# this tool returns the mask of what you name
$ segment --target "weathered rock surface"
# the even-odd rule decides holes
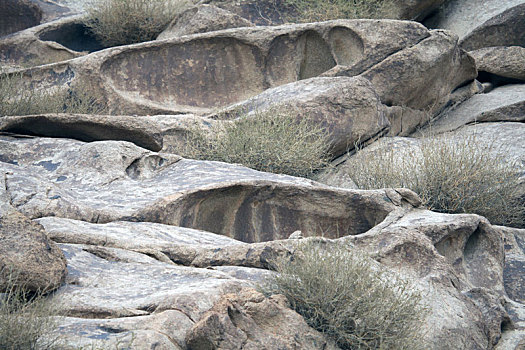
[[[448,1],[436,14],[424,21],[424,24],[429,28],[437,28],[450,30],[458,35],[461,41],[462,40],[477,29],[482,26],[488,21],[508,10],[523,3],[523,0],[479,0],[459,1]],[[499,46],[503,45],[510,46],[509,44],[503,44],[499,43],[494,45],[484,45],[487,46]],[[507,29],[512,31],[512,27]],[[470,47],[468,50],[472,50]]]
[[[202,33],[232,28],[243,27],[254,27],[253,23],[239,16],[228,11],[212,5],[203,4],[189,9],[184,12],[174,19],[170,24],[157,38],[157,40],[162,40],[191,34]]]
[[[504,308],[505,304],[502,274],[504,257],[501,232],[490,225],[484,218],[474,215],[450,215],[418,210],[413,210],[407,214],[400,216],[393,213],[381,224],[362,235],[344,237],[358,247],[370,252],[374,258],[383,264],[413,279],[426,296],[425,300],[431,311],[423,327],[423,333],[427,333],[428,349],[491,349],[500,339],[502,325],[508,325],[510,320]]]
[[[50,241],[42,227],[38,224],[33,222],[23,215],[3,203],[0,207],[0,292],[6,289],[12,283],[32,291],[49,291],[57,289],[64,281],[66,273],[66,262],[63,254],[54,242]]]
[[[480,148],[485,149],[490,152],[492,156],[504,163],[513,164],[520,172],[525,170],[525,123],[505,122],[506,123],[484,123],[468,125],[452,130],[431,127],[428,131],[435,133],[428,137],[438,140],[445,139],[449,142],[463,142],[468,139],[478,144]],[[420,152],[421,139],[409,137],[384,137],[361,150],[358,155],[362,159],[373,156],[376,152],[381,153],[395,149],[394,155],[395,159],[401,159],[406,156],[417,157]],[[328,183],[334,186],[342,186],[349,185],[353,187],[347,174],[351,173],[352,161],[347,160],[353,156],[346,156],[340,158],[340,163],[336,168],[326,172],[321,178],[323,183]],[[520,192],[515,195],[520,196]]]
[[[328,343],[325,337],[307,325],[304,319],[298,314],[290,309],[286,298],[281,295],[275,295],[268,298],[252,289],[244,289],[240,293],[224,295],[193,327],[187,337],[187,343],[188,349],[196,350],[213,349],[242,349],[246,348],[261,349],[337,349],[336,345]]]
[[[0,119],[0,131],[19,134],[48,137],[69,138],[87,142],[107,140],[119,140],[131,142],[138,146],[154,151],[159,151],[163,147],[161,131],[151,122],[144,118],[138,118],[126,116],[107,116],[91,115],[69,114],[47,114],[43,115],[19,116],[5,116]]]
[[[520,122],[525,120],[525,85],[505,85],[497,88],[487,93],[475,95],[466,101],[460,104],[451,110],[447,111],[436,120],[432,122],[429,128],[433,133],[440,133],[455,130],[465,125],[473,123],[492,122],[497,122],[501,121],[508,122]]]
[[[177,156],[147,151],[127,142],[103,141],[86,144],[78,141],[44,139],[20,139],[4,138],[1,146],[4,150],[2,168],[14,174],[6,176],[12,204],[30,217],[57,216],[95,222],[107,222],[121,219],[162,223],[200,229],[221,234],[247,242],[267,241],[286,237],[298,229],[309,235],[324,232],[337,231],[336,227],[349,227],[350,231],[339,234],[354,234],[365,231],[383,220],[386,215],[396,207],[381,191],[352,191],[330,188],[308,180],[282,175],[264,173],[238,166],[216,162],[185,160]]]
[[[289,6],[282,0],[245,0],[241,2],[228,0],[201,0],[199,4],[210,4],[219,7],[235,14],[259,26],[278,25],[290,22],[290,20],[294,14],[293,8]]]
[[[277,109],[291,113],[299,119],[306,119],[325,128],[330,134],[330,151],[335,158],[353,148],[356,142],[363,142],[377,135],[385,132],[389,127],[389,122],[385,115],[384,109],[373,87],[367,79],[352,77],[335,77],[333,78],[313,78],[269,89],[260,94],[215,115],[216,118],[231,118],[241,111],[247,115],[242,118],[248,118],[255,113],[262,113]]]
[[[88,53],[102,49],[103,47],[89,32],[81,22],[81,16],[71,16],[40,25],[32,27],[15,34],[0,39],[0,63],[7,64],[25,66],[34,66],[63,61],[82,56]]]
[[[506,292],[510,298],[519,303],[525,304],[525,230],[505,227],[499,227],[499,229],[503,231],[505,240],[505,262],[504,279]]]
[[[29,0],[34,4],[38,6],[42,11],[42,23],[47,22],[76,13],[80,13],[82,6],[78,6],[84,1],[78,0]]]
[[[424,27],[413,22],[358,20],[341,20],[319,23],[272,27],[238,28],[108,49],[69,61],[31,70],[33,84],[41,88],[66,84],[75,80],[92,86],[107,98],[111,113],[137,114],[182,113],[209,113],[256,95],[269,88],[320,75],[338,65],[349,66],[354,74],[350,74],[345,69],[345,75],[356,75],[401,50],[411,47],[430,35]]]
[[[476,50],[484,47],[497,46],[525,46],[525,2],[500,13],[478,27],[462,39],[461,46],[468,51]]]
[[[513,46],[508,47],[504,46],[498,46],[496,47],[489,47],[469,52],[475,60],[479,73],[485,76],[485,80],[490,80],[490,76],[494,75],[498,77],[495,77],[491,79],[503,81],[508,80],[518,80],[525,81],[525,47]],[[500,77],[505,78],[510,78],[508,79],[496,79]]]
[[[428,110],[430,114],[437,112],[448,102],[451,92],[456,88],[476,78],[477,72],[474,60],[457,46],[457,37],[450,32],[440,31],[433,31],[430,37],[412,47],[394,54],[361,74],[372,82],[382,102],[389,106],[394,105],[420,110]]]
[[[3,0],[0,4],[0,13],[2,14],[0,17],[0,37],[31,27],[38,25],[42,18],[42,12],[40,8],[27,0]]]

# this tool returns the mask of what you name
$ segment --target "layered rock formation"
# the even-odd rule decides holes
[[[283,1],[204,1],[177,17],[156,41],[105,49],[87,32],[79,17],[68,17],[33,27],[0,39],[1,68],[20,78],[28,91],[52,91],[87,85],[107,106],[112,115],[52,114],[0,117],[0,272],[13,265],[19,267],[18,276],[31,291],[55,291],[51,298],[61,304],[58,333],[63,349],[123,347],[137,349],[338,349],[334,340],[310,327],[281,295],[266,296],[253,289],[273,273],[276,258],[295,259],[298,245],[307,240],[326,246],[349,244],[355,249],[366,252],[377,265],[410,281],[423,296],[428,313],[420,328],[427,349],[520,349],[525,343],[525,310],[523,292],[524,235],[521,229],[495,226],[479,215],[434,213],[422,207],[420,198],[407,188],[359,190],[344,176],[353,154],[346,152],[359,143],[362,155],[392,149],[418,153],[420,129],[431,132],[434,139],[473,136],[504,163],[512,163],[522,175],[525,163],[524,116],[522,1],[398,1],[398,18],[423,20],[433,31],[416,22],[393,20],[335,20],[321,23],[283,24],[294,11]],[[179,155],[186,145],[185,135],[196,127],[210,130],[258,112],[280,109],[328,128],[334,167],[320,179],[332,186],[306,179],[256,171],[239,165],[187,159]],[[39,1],[47,21],[60,15],[60,4]],[[8,275],[0,274],[0,289],[5,288]]]

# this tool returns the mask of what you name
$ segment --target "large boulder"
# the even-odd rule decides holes
[[[209,113],[254,96],[269,88],[321,75],[338,65],[345,66],[345,75],[357,75],[399,51],[411,47],[430,35],[427,29],[414,22],[358,20],[341,20],[328,22],[272,27],[238,28],[108,49],[69,61],[25,71],[27,82],[39,90],[77,82],[92,86],[95,91],[106,96],[111,113],[138,114]],[[385,33],[378,37],[377,32]]]
[[[496,85],[507,82],[525,82],[525,48],[520,46],[498,46],[494,47],[489,47],[469,52],[475,60],[480,75],[483,76],[484,80],[489,81]]]
[[[29,291],[47,292],[59,288],[64,281],[66,274],[66,261],[62,252],[55,243],[49,240],[42,226],[32,221],[7,205],[0,205],[0,292],[7,290],[13,286],[17,286]]]
[[[264,349],[309,349],[313,350],[320,349],[338,349],[333,342],[329,343],[323,335],[309,327],[304,319],[297,313],[289,309],[289,305],[285,297],[281,295],[275,295],[268,298],[252,289],[244,289],[240,293],[225,295],[192,327],[187,337],[187,345],[189,350],[219,349],[239,349],[243,348]]]
[[[169,25],[156,39],[161,40],[190,34],[203,33],[231,28],[244,27],[254,27],[253,23],[239,16],[228,11],[212,5],[203,4],[189,9],[185,11],[175,18]]]
[[[475,29],[462,39],[461,46],[468,51],[476,50],[484,47],[497,46],[525,46],[525,4],[522,3],[518,5],[498,14]]]
[[[448,1],[434,14],[423,22],[429,28],[447,29],[457,34],[461,40],[465,40],[465,38],[482,27],[492,19],[513,8],[522,4],[523,0],[473,0],[465,1],[455,0],[453,1]],[[511,45],[513,44],[504,44],[500,43],[482,46],[490,46]],[[512,33],[514,29],[510,27],[506,28]],[[476,49],[481,47],[468,48],[468,50]]]
[[[425,19],[427,15],[431,14],[433,12],[446,2],[446,0],[399,0],[394,2],[394,7],[396,8],[396,12],[397,18],[401,19],[412,20],[417,20],[419,21]]]
[[[0,4],[0,13],[2,14],[0,17],[0,37],[28,28],[38,25],[42,18],[42,12],[39,7],[28,0],[3,0]]]
[[[385,110],[378,97],[371,83],[367,79],[352,77],[324,78],[313,78],[269,89],[254,97],[231,107],[215,115],[216,118],[232,118],[240,110],[246,115],[241,118],[248,118],[255,113],[262,113],[277,109],[291,113],[299,119],[306,119],[325,128],[330,134],[330,152],[335,157],[343,154],[354,147],[357,142],[363,142],[383,132],[390,126],[385,114]]]
[[[200,229],[229,236],[245,242],[257,242],[285,238],[294,231],[301,230],[307,235],[319,234],[324,231],[351,234],[364,232],[379,222],[396,207],[382,190],[367,192],[330,188],[309,180],[260,172],[235,165],[216,162],[187,160],[174,155],[150,152],[124,141],[103,141],[88,143],[70,140],[37,138],[21,139],[5,137],[1,143],[4,150],[1,167],[12,174],[7,176],[10,200],[17,208],[30,217],[57,216],[94,222],[107,222],[121,219],[162,223]]]

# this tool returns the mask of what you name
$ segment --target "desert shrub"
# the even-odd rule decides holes
[[[91,0],[85,6],[87,14],[84,23],[95,35],[99,39],[101,43],[109,47],[112,46],[123,45],[147,41],[154,40],[178,14],[188,7],[190,1],[184,0]]]
[[[0,116],[41,114],[48,113],[70,113],[93,114],[100,114],[106,112],[106,107],[102,97],[97,95],[94,90],[85,84],[79,84],[75,86],[71,86],[66,89],[50,89],[46,91],[31,89],[24,83],[24,79],[22,73],[14,73],[0,77]]]
[[[524,190],[525,185],[519,176],[518,165],[514,162],[505,160],[505,149],[496,147],[493,142],[483,143],[478,140],[476,134],[457,139],[446,137],[427,137],[422,139],[419,147],[410,147],[409,150],[396,147],[371,151],[362,156],[358,152],[346,168],[350,178],[362,189],[373,189],[389,187],[404,187],[412,189],[422,198],[424,204],[431,210],[447,213],[475,213],[486,217],[494,224],[508,225],[521,227],[525,226],[525,200],[517,198],[516,194]]]
[[[0,349],[7,350],[53,349],[58,343],[57,337],[49,336],[57,327],[57,319],[49,316],[56,315],[58,309],[57,305],[52,303],[41,293],[28,292],[25,288],[17,283],[13,273],[8,274],[7,288],[0,295]]]
[[[341,349],[423,349],[419,328],[426,314],[426,308],[422,305],[422,295],[413,289],[408,281],[393,273],[385,270],[378,264],[373,264],[370,258],[343,243],[325,245],[325,243],[310,241],[299,245],[291,261],[283,258],[275,261],[276,273],[261,287],[264,294],[283,294],[288,300],[292,308],[304,317],[310,326],[332,338]]]
[[[285,0],[287,4],[293,8],[295,15],[289,19],[301,22],[314,22],[331,20],[336,19],[380,18],[396,18],[395,8],[393,0]]]
[[[273,109],[263,113],[256,113],[252,116],[243,116],[233,121],[225,123],[208,131],[195,128],[189,134],[186,141],[187,146],[184,155],[193,159],[213,160],[240,164],[257,170],[306,177],[328,165],[329,159],[329,135],[323,128],[304,118],[300,120],[293,114],[283,109]]]

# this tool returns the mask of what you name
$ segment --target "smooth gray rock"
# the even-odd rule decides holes
[[[523,3],[523,0],[471,0],[467,1],[457,0],[448,1],[435,15],[423,22],[429,28],[447,29],[457,34],[461,40],[471,33],[477,28],[489,20],[505,11]]]
[[[435,133],[441,133],[456,130],[467,124],[490,122],[520,122],[525,120],[525,85],[508,85],[499,87],[487,93],[475,95],[461,104],[439,116],[439,118],[431,123],[427,129]]]

